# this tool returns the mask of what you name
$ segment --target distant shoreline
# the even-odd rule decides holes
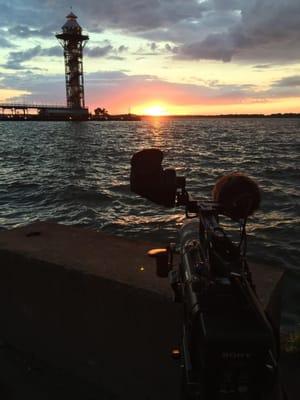
[[[193,118],[197,119],[204,118],[300,118],[300,113],[275,113],[273,114],[227,114],[205,115],[166,115],[157,117],[151,116],[141,116],[142,119],[163,118],[184,119]]]
[[[287,118],[300,118],[300,113],[275,113],[273,114],[228,114],[206,115],[171,115],[153,116],[147,115],[125,114],[116,115],[96,116],[92,115],[85,119],[85,118],[45,117],[34,115],[0,115],[0,121],[71,121],[95,121],[99,122],[116,121],[139,121],[143,120],[164,119],[202,119],[207,118],[211,119],[218,118],[223,119],[230,118],[235,119],[258,118],[266,119]]]

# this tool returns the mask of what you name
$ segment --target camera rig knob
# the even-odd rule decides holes
[[[156,270],[157,276],[162,277],[168,277],[169,271],[170,271],[172,267],[169,262],[169,252],[167,248],[155,248],[157,249],[152,249],[147,252],[148,256],[152,257],[150,258],[155,258],[156,262]]]

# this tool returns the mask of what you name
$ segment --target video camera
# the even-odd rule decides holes
[[[175,301],[183,303],[184,315],[180,355],[183,368],[183,398],[188,399],[215,400],[261,400],[282,398],[278,395],[278,372],[279,342],[275,330],[258,300],[246,258],[246,220],[258,208],[260,201],[260,191],[255,181],[240,173],[230,174],[218,180],[214,188],[212,201],[201,201],[191,200],[186,189],[185,178],[177,177],[175,169],[162,169],[163,153],[157,149],[147,149],[134,154],[131,160],[131,168],[130,183],[132,191],[158,204],[168,207],[179,205],[185,206],[187,218],[179,230],[179,246],[172,244],[165,249],[153,249],[148,254],[156,259],[157,273],[160,277],[169,277],[174,293]],[[222,214],[241,224],[239,243],[234,243],[220,225],[218,217]],[[173,266],[173,255],[177,246],[179,250],[180,258],[179,266]]]
[[[157,149],[146,149],[134,154],[131,160],[131,169],[130,182],[132,191],[154,202],[154,203],[168,207],[173,207],[176,205],[184,205],[189,209],[193,210],[196,204],[190,200],[188,194],[185,189],[186,183],[185,177],[177,177],[175,169],[163,169],[162,165],[163,157],[163,152]],[[260,194],[259,189],[256,183],[244,174],[238,173],[233,173],[219,179],[213,190],[213,200],[219,204],[219,212],[229,216],[235,220],[248,218],[259,206],[260,202]]]

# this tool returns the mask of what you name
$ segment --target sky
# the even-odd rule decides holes
[[[66,104],[63,51],[54,34],[60,32],[71,6],[83,30],[90,38],[84,50],[85,101],[91,112],[97,107],[104,107],[112,114],[131,112],[141,114],[207,114],[300,112],[300,0],[77,0],[0,0],[0,102],[16,102],[58,104]]]

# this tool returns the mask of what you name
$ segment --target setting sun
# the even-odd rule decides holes
[[[156,104],[155,105],[151,105],[143,109],[143,114],[151,116],[162,116],[167,115],[167,111],[166,110],[162,105]]]

